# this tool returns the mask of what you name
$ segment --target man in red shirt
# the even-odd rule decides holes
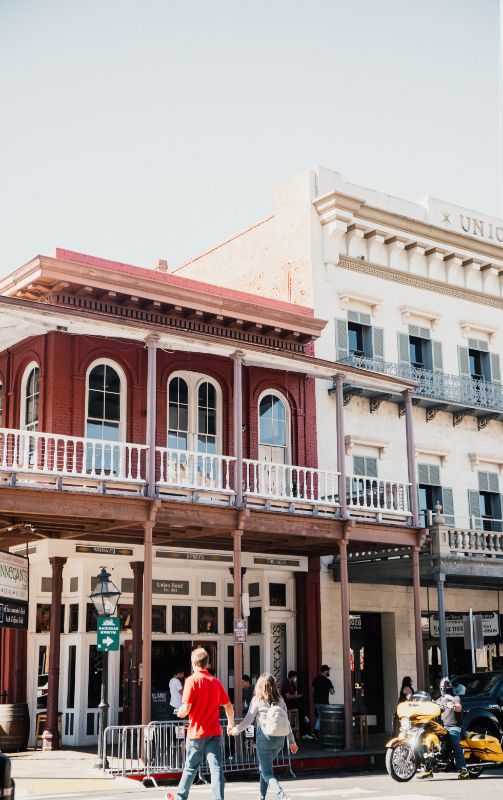
[[[220,706],[223,706],[227,716],[229,729],[234,726],[234,711],[228,696],[220,682],[207,671],[209,659],[208,653],[202,648],[196,648],[191,655],[193,674],[186,679],[183,692],[182,705],[176,713],[179,718],[189,717],[185,764],[176,795],[176,800],[187,800],[192,783],[203,759],[206,758],[211,776],[212,800],[224,800],[224,778],[221,754]],[[166,794],[167,800],[174,800],[173,795]]]

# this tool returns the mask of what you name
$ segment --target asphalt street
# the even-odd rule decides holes
[[[459,781],[455,775],[436,776],[433,780],[422,781],[415,779],[405,784],[400,784],[392,780],[386,773],[374,772],[338,774],[334,776],[321,775],[281,780],[286,793],[293,800],[365,800],[419,800],[423,798],[430,800],[445,800],[450,797],[459,800],[473,800],[479,798],[486,800],[500,800],[503,795],[503,769],[485,773],[477,780]],[[105,781],[101,790],[95,784],[84,786],[82,780],[76,779],[74,786],[68,775],[63,784],[59,784],[57,776],[53,779],[51,787],[46,784],[42,788],[35,777],[31,785],[24,780],[16,793],[16,800],[35,798],[39,800],[75,800],[87,798],[110,800],[117,798],[164,800],[167,792],[176,793],[176,786],[146,789],[137,783],[123,779]],[[253,781],[240,782],[232,781],[226,784],[225,797],[229,800],[255,800],[258,796],[258,783]],[[193,786],[189,800],[211,800],[210,786]],[[274,796],[270,792],[267,796],[274,800]],[[41,788],[45,789],[44,793],[39,792]]]

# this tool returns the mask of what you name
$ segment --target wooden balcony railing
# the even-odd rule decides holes
[[[392,515],[411,516],[409,499],[410,489],[410,484],[406,482],[394,481],[376,478],[353,475],[348,475],[347,480],[347,504],[349,510],[359,510],[381,514]]]
[[[244,496],[280,501],[291,503],[304,503],[329,506],[335,508],[339,506],[338,497],[338,472],[327,471],[313,468],[267,462],[248,459],[243,459],[244,475]]]

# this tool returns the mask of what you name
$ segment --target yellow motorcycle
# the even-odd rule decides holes
[[[406,782],[412,779],[419,769],[435,772],[457,772],[449,736],[441,721],[441,709],[425,692],[420,696],[414,695],[411,700],[398,704],[397,715],[400,721],[400,731],[398,735],[387,742],[386,767],[390,777],[399,782]],[[468,732],[461,741],[470,778],[478,778],[484,768],[503,764],[503,751],[500,743],[496,737],[484,734]]]

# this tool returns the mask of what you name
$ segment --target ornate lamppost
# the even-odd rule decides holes
[[[95,586],[89,597],[96,609],[99,617],[109,617],[114,616],[120,596],[120,591],[110,579],[110,573],[102,567]],[[101,682],[101,697],[99,707],[98,756],[95,767],[102,768],[107,767],[104,750],[104,735],[108,722],[108,712],[109,706],[107,698],[108,694],[108,646],[103,652]]]

